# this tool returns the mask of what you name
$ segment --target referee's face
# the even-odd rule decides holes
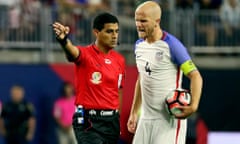
[[[97,38],[96,40],[98,44],[98,46],[108,50],[113,48],[117,46],[118,41],[119,27],[118,23],[107,23],[103,26],[105,27],[100,31],[95,30],[95,34]]]

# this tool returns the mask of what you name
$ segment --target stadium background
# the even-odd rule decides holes
[[[76,8],[71,7],[74,11],[63,12],[59,13],[58,8],[63,5],[52,0],[19,0],[19,2],[24,2],[24,5],[17,5],[20,3],[15,3],[15,7],[10,8],[14,2],[10,0],[0,0],[0,100],[4,102],[9,99],[9,89],[11,85],[16,83],[24,86],[26,90],[26,98],[33,102],[36,108],[37,124],[37,130],[33,144],[51,144],[56,143],[56,139],[54,131],[55,124],[51,113],[53,102],[60,94],[59,89],[62,82],[66,80],[73,82],[73,65],[66,62],[64,55],[61,50],[60,46],[56,43],[53,33],[48,25],[56,20],[62,21],[71,26],[71,39],[77,44],[86,44],[94,41],[91,32],[91,25],[89,24],[95,14],[107,9],[118,15],[120,22],[120,45],[115,49],[124,55],[127,61],[127,71],[126,84],[124,89],[123,108],[123,112],[121,116],[122,139],[130,143],[132,135],[127,132],[126,128],[126,124],[132,100],[134,84],[136,79],[137,73],[134,60],[133,49],[133,45],[137,37],[133,17],[134,7],[142,1],[126,0],[102,0],[101,6],[92,5],[92,9],[82,9],[86,11],[75,12]],[[162,5],[163,11],[163,15],[161,24],[164,29],[176,35],[187,47],[194,61],[199,68],[203,76],[204,82],[203,93],[199,109],[199,112],[209,128],[209,132],[240,132],[240,110],[238,106],[240,99],[239,93],[240,69],[240,46],[233,39],[239,41],[240,33],[236,36],[229,39],[224,34],[224,28],[219,13],[220,7],[225,4],[228,0],[211,0],[211,6],[207,9],[201,9],[201,0],[192,0],[192,4],[188,3],[184,0],[159,0],[158,2]],[[199,32],[199,18],[202,23],[211,27],[205,33]],[[206,39],[212,36],[212,30],[216,34],[213,44]],[[184,86],[187,87],[188,80],[184,79]],[[87,0],[78,0],[81,4],[87,2]],[[4,144],[1,138],[0,144]]]

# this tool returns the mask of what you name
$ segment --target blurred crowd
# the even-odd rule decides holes
[[[50,14],[48,14],[49,18],[51,22],[55,21],[59,21],[64,24],[70,26],[72,39],[84,37],[85,41],[91,39],[91,35],[92,34],[85,34],[91,32],[91,26],[88,25],[89,22],[95,14],[104,11],[114,11],[121,15],[132,17],[134,9],[132,9],[132,5],[134,5],[134,1],[122,0],[117,0],[115,6],[113,4],[110,0],[6,0],[0,0],[0,14],[1,18],[0,25],[0,41],[6,40],[7,41],[39,41],[42,32],[41,29],[42,20],[46,18],[44,14],[44,10],[50,9]],[[90,38],[85,38],[89,36]]]
[[[195,45],[220,46],[236,46],[240,44],[239,40],[238,40],[240,28],[240,9],[239,0],[176,0],[176,9],[179,11],[184,11],[182,15],[193,17],[191,23],[196,25],[194,30],[195,36],[194,42]]]
[[[36,33],[40,23],[40,14],[42,5],[40,1],[36,0],[0,0],[0,14],[1,18],[0,25],[0,40],[10,40],[14,41],[23,39],[25,40],[29,40],[34,36],[32,35],[37,35]]]
[[[109,11],[114,13],[121,17],[122,23],[125,23],[124,27],[124,31],[135,31],[134,24],[130,23],[134,20],[134,12],[136,5],[137,5],[145,0],[6,0],[0,0],[0,14],[1,18],[0,25],[0,41],[40,41],[42,36],[45,31],[42,29],[44,28],[43,23],[45,21],[53,22],[54,21],[59,21],[66,25],[70,26],[71,30],[71,37],[75,42],[87,43],[92,40],[91,27],[89,23],[96,14],[102,11]],[[239,45],[239,40],[238,40],[240,29],[240,9],[239,0],[177,0],[173,1],[165,0],[156,0],[163,7],[163,17],[162,27],[175,34],[187,45],[214,46],[222,45],[233,46]],[[175,28],[169,27],[175,20]],[[171,2],[174,2],[174,11],[171,7]],[[176,19],[171,19],[170,14],[174,15]],[[124,40],[127,42],[134,42],[136,37],[134,36],[134,41]],[[127,33],[125,39],[129,39],[128,35]],[[51,10],[46,14],[46,9]],[[46,20],[46,16],[49,20]]]

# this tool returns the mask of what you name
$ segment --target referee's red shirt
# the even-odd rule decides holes
[[[81,52],[79,58],[75,62],[75,74],[76,94],[76,98],[75,105],[82,105],[88,109],[119,109],[119,97],[118,90],[123,87],[124,80],[125,76],[125,62],[124,58],[120,54],[113,50],[110,50],[108,54],[103,53],[94,45],[89,45],[84,47],[82,46],[77,46]]]

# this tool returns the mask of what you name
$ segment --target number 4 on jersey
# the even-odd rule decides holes
[[[151,71],[152,72],[148,61],[147,63],[146,61],[145,70],[148,74],[149,75],[151,75]]]

